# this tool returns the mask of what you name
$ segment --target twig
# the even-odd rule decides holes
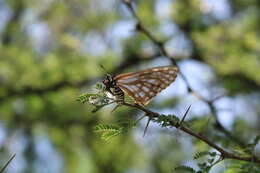
[[[122,0],[122,1],[126,6],[137,21],[136,28],[136,30],[142,33],[148,37],[158,48],[162,56],[163,56],[170,60],[174,66],[175,65],[179,69],[179,73],[185,83],[187,87],[188,92],[192,94],[197,98],[207,104],[210,110],[212,115],[215,117],[216,125],[217,129],[227,136],[225,137],[231,138],[234,142],[238,144],[242,147],[246,147],[246,144],[238,138],[232,135],[220,122],[218,118],[216,109],[213,102],[220,98],[218,98],[218,97],[212,100],[209,100],[205,98],[193,89],[190,84],[186,77],[182,72],[177,62],[174,57],[167,53],[163,42],[159,40],[145,27],[140,18],[135,11],[131,2],[131,0]],[[223,96],[222,94],[221,97]]]
[[[177,128],[190,135],[202,141],[211,147],[217,150],[221,155],[222,159],[231,159],[245,161],[260,164],[260,159],[254,156],[250,157],[245,157],[234,154],[219,146],[205,136],[202,135],[202,134],[195,132],[187,127],[179,123],[177,123],[169,119],[167,123],[172,127],[173,127]],[[137,104],[124,103],[123,105],[137,109],[138,109],[144,112],[146,116],[152,120],[155,120],[155,118],[159,118],[160,114],[152,111],[144,107]]]

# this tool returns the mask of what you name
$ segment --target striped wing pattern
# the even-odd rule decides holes
[[[144,70],[117,75],[115,78],[118,87],[119,87],[139,104],[143,105],[147,105],[153,97],[154,97],[173,82],[174,82],[177,76],[178,70],[178,68],[173,66],[164,66],[160,67],[156,67]]]

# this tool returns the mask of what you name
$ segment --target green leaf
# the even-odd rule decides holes
[[[90,112],[94,113],[98,111],[102,108],[108,104],[104,104],[104,105],[95,106],[95,108]]]
[[[208,159],[208,163],[212,164],[213,163],[215,159],[213,157],[212,159]]]
[[[77,101],[81,103],[84,103],[88,101],[88,99],[90,96],[90,94],[86,93],[84,94],[83,94],[76,98],[76,102]]]
[[[103,91],[102,92],[96,93],[95,94],[91,93],[85,93],[79,96],[76,100],[79,102],[84,104],[85,103],[95,106],[95,107],[92,111],[92,113],[94,113],[96,112],[105,106],[111,104],[115,102],[114,100],[108,97],[107,96]],[[97,86],[101,87],[98,85],[101,85],[102,84],[97,84]]]
[[[198,166],[199,168],[204,170],[208,168],[208,166],[206,162],[202,162],[204,163],[198,163]]]
[[[98,125],[97,124],[94,128],[94,131],[97,132],[103,132],[112,131],[116,131],[120,129],[120,127],[116,125],[101,124]]]
[[[177,116],[173,115],[165,115],[161,114],[161,115],[156,118],[158,119],[153,120],[156,122],[160,124],[160,126],[164,127],[171,126],[169,125],[173,123],[175,124],[179,123],[179,118]]]
[[[105,132],[101,135],[101,139],[105,140],[106,141],[110,140],[111,138],[117,136],[121,134],[123,132],[121,130],[117,130],[115,131],[109,131]]]
[[[175,168],[174,167],[174,171],[183,171],[191,173],[196,173],[196,172],[193,168],[186,166],[182,165],[180,166],[179,166]]]
[[[210,155],[210,152],[208,151],[204,151],[196,153],[194,157],[192,157],[196,160],[207,155]]]
[[[101,138],[102,139],[107,141],[111,139],[111,138],[119,135],[123,133],[124,132],[123,128],[116,125],[110,125],[100,124],[94,127],[94,131],[98,133],[102,133]]]
[[[99,94],[85,93],[81,95],[75,100],[82,103],[86,103],[94,105],[100,103],[98,102],[102,102],[102,100],[106,99],[106,96],[103,94],[97,93]]]
[[[208,154],[212,157],[214,157],[218,154],[215,152],[211,152]]]
[[[98,82],[97,84],[96,82],[95,89],[96,89],[101,92],[104,92],[105,91],[105,87],[103,83]]]

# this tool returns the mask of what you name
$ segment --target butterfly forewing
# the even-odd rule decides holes
[[[168,86],[176,79],[178,70],[177,67],[169,66],[165,66],[161,67],[157,67],[144,70],[140,71],[121,74],[115,77],[116,82],[119,87],[131,97],[138,103],[144,105],[148,104],[150,100]]]

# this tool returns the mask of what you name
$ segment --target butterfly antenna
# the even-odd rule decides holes
[[[150,116],[149,118],[146,125],[143,135],[143,137],[144,137],[147,131],[149,124],[151,120]]]
[[[110,74],[108,72],[102,64],[99,64],[99,65],[104,72],[108,74]]]

